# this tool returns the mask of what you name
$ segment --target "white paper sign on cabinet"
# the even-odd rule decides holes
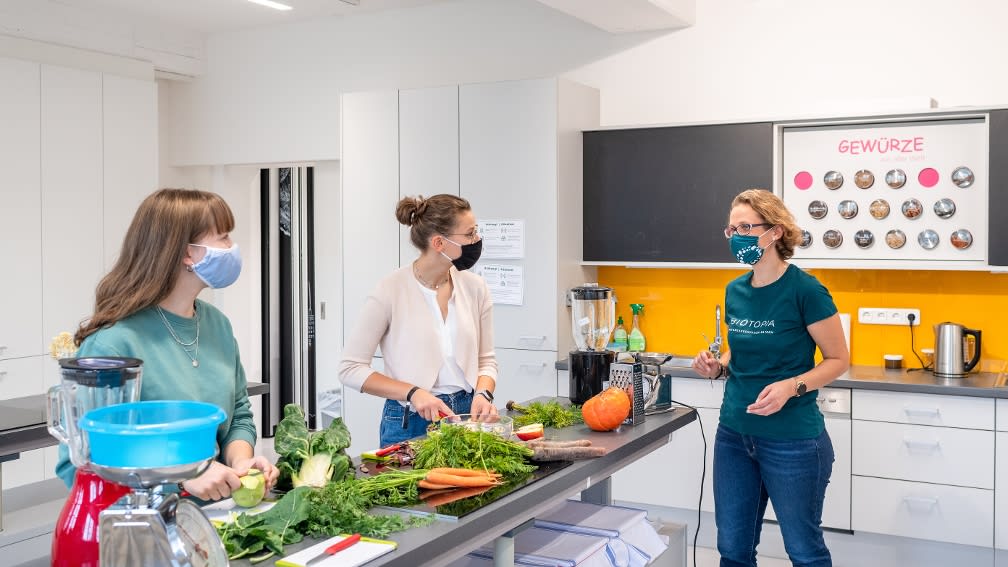
[[[477,271],[486,281],[494,304],[507,305],[522,305],[524,284],[523,271],[523,266],[489,264],[480,266]]]
[[[479,225],[480,233],[483,239],[483,245],[482,258],[493,259],[523,259],[525,250],[525,221],[520,219],[511,220],[480,220]]]

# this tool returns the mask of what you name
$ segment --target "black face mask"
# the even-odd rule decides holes
[[[482,248],[482,239],[470,244],[461,245],[450,240],[445,239],[459,246],[461,250],[461,255],[457,259],[452,259],[442,252],[441,254],[450,260],[457,270],[462,271],[467,270],[475,265],[481,256]]]

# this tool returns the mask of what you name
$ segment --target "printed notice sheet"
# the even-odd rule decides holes
[[[494,304],[509,305],[522,305],[524,283],[522,266],[502,265],[484,265],[480,268],[480,272],[487,284]]]
[[[479,222],[479,228],[483,241],[482,257],[490,259],[523,259],[525,249],[525,225],[524,220],[518,219],[510,220],[487,220]]]

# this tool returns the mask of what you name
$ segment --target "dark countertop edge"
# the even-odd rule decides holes
[[[48,433],[47,423],[43,422],[14,429],[0,431],[0,462],[6,461],[23,452],[57,445],[58,441]],[[38,408],[42,415],[45,416],[45,408],[47,401],[47,395],[43,394],[10,400],[22,407]],[[268,394],[270,390],[269,384],[258,382],[248,382],[247,387],[249,396],[256,396]]]
[[[839,378],[826,387],[900,392],[1008,399],[1008,385],[1004,374],[986,372],[972,373],[962,378],[938,378],[929,371],[903,369],[899,370],[886,370],[880,367],[855,365],[850,367],[847,377]],[[701,379],[705,378],[685,367],[680,365],[671,367],[662,366],[662,371],[674,377]],[[562,359],[555,362],[555,369],[564,371],[568,369],[568,360]]]

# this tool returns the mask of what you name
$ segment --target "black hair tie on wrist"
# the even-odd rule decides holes
[[[405,395],[405,400],[407,403],[411,403],[411,398],[417,390],[421,389],[420,388],[419,386],[413,386],[408,392],[406,396]]]

